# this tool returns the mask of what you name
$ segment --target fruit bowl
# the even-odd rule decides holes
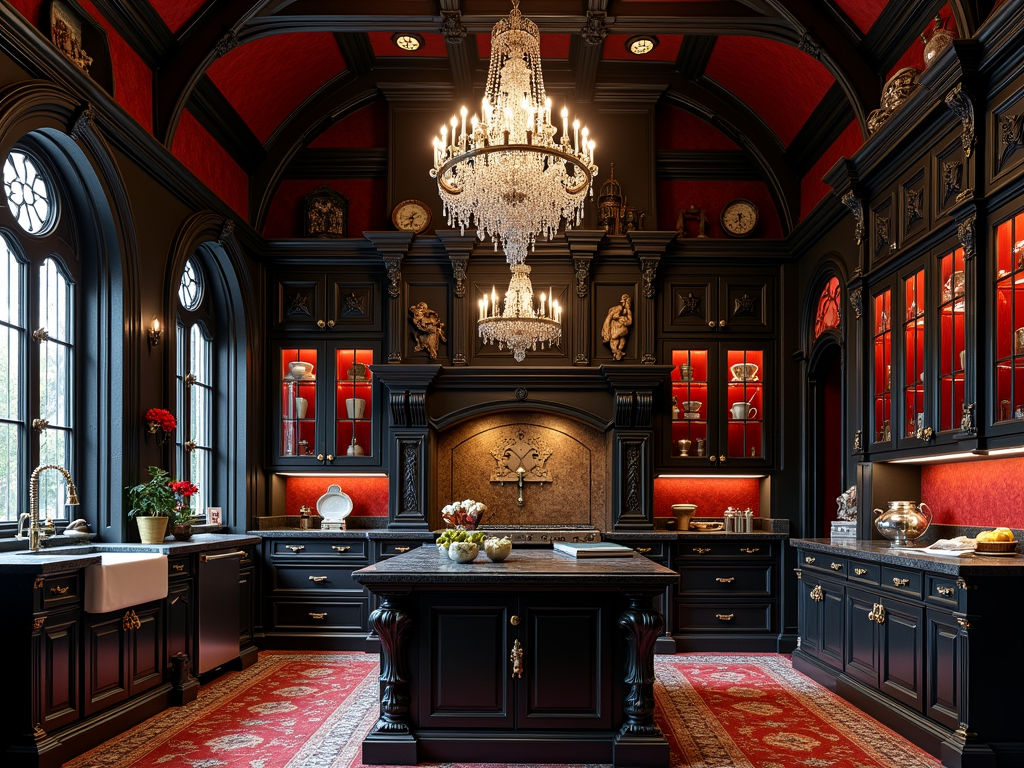
[[[976,541],[975,552],[995,552],[1000,553],[1016,551],[1018,543],[1017,541]]]

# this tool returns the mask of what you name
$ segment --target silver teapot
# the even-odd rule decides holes
[[[932,514],[927,504],[923,502],[905,501],[890,501],[885,512],[880,509],[873,510],[874,515],[879,515],[875,521],[876,529],[886,538],[890,540],[893,548],[908,546],[909,542],[915,540],[924,534],[932,521]]]

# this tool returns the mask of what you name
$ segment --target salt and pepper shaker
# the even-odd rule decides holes
[[[744,517],[744,532],[749,533],[753,533],[753,518],[754,514],[752,509],[748,507],[743,513]]]
[[[736,532],[736,524],[737,520],[736,515],[736,510],[730,506],[723,512],[724,524],[724,532]]]
[[[311,521],[310,512],[310,508],[306,505],[302,505],[300,508],[300,516],[299,525],[300,529],[309,529]]]

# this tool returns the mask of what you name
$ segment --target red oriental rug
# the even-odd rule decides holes
[[[70,762],[64,768],[362,768],[360,742],[378,716],[377,657],[354,653],[306,653],[262,652],[257,663],[243,672],[229,673],[202,687],[197,700],[183,707],[171,709]],[[672,745],[672,768],[942,768],[939,762],[795,670],[786,655],[681,654],[656,657],[657,720]],[[442,768],[473,768],[466,764],[443,764]]]

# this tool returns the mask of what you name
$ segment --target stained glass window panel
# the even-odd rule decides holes
[[[815,321],[814,335],[817,339],[824,331],[838,327],[841,319],[841,288],[838,278],[833,276],[825,285],[819,298]]]

